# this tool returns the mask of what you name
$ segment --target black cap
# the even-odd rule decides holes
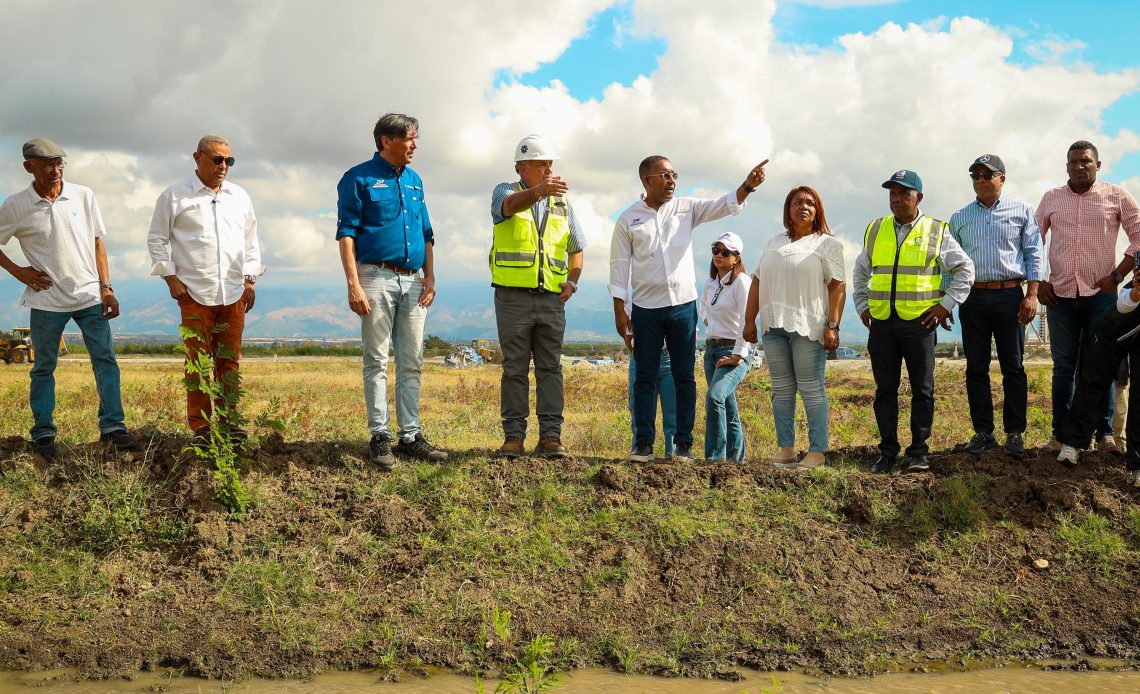
[[[1003,162],[999,156],[990,154],[984,154],[980,156],[970,165],[969,170],[971,171],[978,166],[982,166],[992,171],[1006,174],[1006,168]]]

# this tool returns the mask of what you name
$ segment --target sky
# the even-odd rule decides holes
[[[681,174],[681,194],[713,198],[737,187],[753,164],[768,158],[767,180],[739,217],[712,223],[705,234],[735,231],[744,238],[747,266],[754,266],[767,239],[780,232],[783,198],[794,185],[808,184],[820,191],[829,220],[853,259],[868,221],[888,211],[881,182],[901,167],[917,170],[925,182],[924,212],[945,219],[972,199],[967,167],[980,153],[1000,154],[1009,168],[1005,194],[1036,205],[1045,189],[1064,183],[1064,155],[1070,142],[1086,138],[1100,147],[1104,178],[1140,195],[1140,62],[1131,33],[1140,18],[1136,3],[852,1],[596,0],[525,4],[503,0],[423,3],[206,0],[193,12],[172,1],[0,0],[0,196],[19,191],[31,182],[21,165],[20,144],[34,137],[49,137],[69,151],[67,179],[94,188],[107,222],[113,280],[145,280],[151,271],[145,240],[155,200],[165,187],[192,174],[191,154],[200,136],[214,131],[230,139],[237,162],[230,177],[253,197],[267,272],[258,289],[344,286],[335,243],[335,187],[343,171],[372,156],[371,130],[380,113],[394,110],[419,117],[421,141],[413,167],[422,175],[437,242],[435,252],[438,291],[471,282],[489,282],[490,194],[496,183],[514,179],[512,156],[516,141],[531,132],[545,135],[561,154],[555,171],[571,183],[570,197],[587,237],[585,282],[605,287],[613,219],[642,193],[635,167],[648,154],[666,154]],[[7,275],[0,282],[0,302],[17,302],[21,287]],[[21,261],[16,243],[2,250]]]

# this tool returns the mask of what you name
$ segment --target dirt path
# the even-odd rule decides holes
[[[491,461],[477,452],[444,467],[402,464],[391,475],[368,469],[355,445],[268,440],[246,453],[242,474],[256,501],[249,518],[232,521],[213,498],[212,470],[183,449],[185,439],[154,435],[145,454],[115,458],[95,446],[73,448],[59,465],[31,457],[21,439],[0,440],[0,665],[24,669],[76,667],[91,677],[170,667],[210,677],[302,675],[330,668],[447,666],[465,672],[496,671],[536,635],[552,636],[559,668],[594,664],[657,674],[731,677],[736,666],[849,673],[922,668],[968,660],[1102,656],[1140,658],[1140,491],[1129,487],[1119,460],[1091,453],[1072,471],[1035,452],[1022,464],[1002,456],[934,455],[932,473],[878,478],[865,473],[871,449],[837,451],[829,468],[804,475],[764,465],[633,464],[598,459]]]

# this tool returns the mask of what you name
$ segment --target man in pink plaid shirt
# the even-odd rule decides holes
[[[1071,404],[1081,355],[1087,353],[1102,319],[1116,301],[1118,286],[1135,265],[1133,255],[1140,247],[1140,208],[1130,194],[1121,187],[1096,179],[1101,164],[1097,147],[1083,139],[1072,144],[1067,153],[1068,183],[1045,192],[1035,216],[1045,242],[1053,231],[1048,253],[1049,280],[1041,283],[1038,294],[1041,304],[1046,305],[1053,365],[1052,390],[1053,405],[1052,422],[1053,437],[1048,446],[1053,453],[1061,449],[1057,437]],[[1096,433],[1097,449],[1121,455],[1111,427],[1113,408],[1111,388],[1105,390],[1105,415],[1097,420]],[[1117,263],[1116,248],[1121,226],[1130,240],[1126,254]]]

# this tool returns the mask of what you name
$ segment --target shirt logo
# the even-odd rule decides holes
[[[918,234],[913,237],[912,243],[916,246],[922,246],[925,242],[922,234]]]
[[[387,184],[382,180],[377,180],[372,186],[373,189],[388,188]]]
[[[638,218],[634,217],[629,223],[631,227],[641,225],[644,221],[640,218]]]

